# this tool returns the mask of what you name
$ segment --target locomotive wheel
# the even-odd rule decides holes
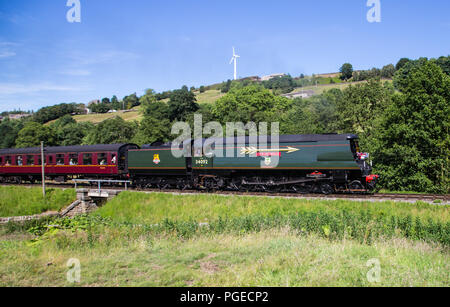
[[[350,193],[355,194],[362,193],[364,189],[364,188],[361,182],[357,180],[351,182],[349,186]]]
[[[311,189],[311,187],[307,185],[297,184],[292,187],[292,188],[296,193],[301,194],[306,194],[310,193]]]
[[[321,192],[326,195],[329,195],[334,193],[334,189],[330,184],[326,183],[325,183],[321,185]]]

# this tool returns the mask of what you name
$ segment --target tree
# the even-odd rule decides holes
[[[443,73],[442,69],[432,61],[422,59],[414,65],[407,64],[394,76],[399,92],[394,96],[393,103],[387,108],[382,121],[377,130],[378,134],[378,140],[374,154],[374,161],[385,187],[395,190],[411,190],[425,192],[449,192],[448,162],[450,141],[449,129],[450,123],[450,77]],[[411,66],[405,69],[407,65]]]
[[[171,123],[169,119],[169,108],[167,103],[157,100],[156,94],[152,91],[147,91],[147,94],[141,97],[142,106],[141,110],[143,117],[133,141],[135,143],[141,145],[146,144],[150,144],[157,141],[164,142],[169,140],[171,129]]]
[[[102,114],[106,113],[111,110],[110,104],[98,103],[92,103],[89,107],[90,110],[94,113],[98,113]]]
[[[185,85],[181,90],[176,90],[171,94],[169,104],[168,103],[169,109],[169,118],[171,121],[176,120],[181,121],[185,121],[188,114],[196,112],[199,108],[197,102],[196,97],[194,93],[188,90]]]
[[[104,104],[110,104],[111,102],[109,98],[103,98],[101,102]]]
[[[450,56],[445,57],[443,56],[441,57],[440,57],[436,60],[436,64],[440,66],[444,73],[445,73],[448,75],[450,75]]]
[[[389,64],[389,65],[384,66],[381,71],[381,77],[384,78],[389,79],[393,77],[395,73],[396,70],[393,64]]]
[[[35,147],[39,146],[43,140],[46,146],[53,146],[57,145],[57,138],[56,133],[51,127],[42,125],[42,124],[35,122],[28,122],[24,127],[24,128],[19,131],[17,140],[16,141],[16,147],[19,148]]]
[[[342,80],[347,80],[352,78],[353,74],[353,67],[350,63],[346,63],[342,65],[340,69],[341,77]]]
[[[398,62],[395,67],[397,71],[403,68],[407,63],[411,62],[411,60],[407,58],[401,58]]]
[[[86,123],[77,123],[69,114],[57,120],[50,127],[56,132],[57,140],[57,144],[60,146],[64,146],[81,145],[88,132],[94,129],[94,125],[88,122]]]
[[[293,101],[292,106],[287,112],[282,113],[280,120],[280,129],[282,134],[316,134],[337,132],[339,123],[337,111],[337,100],[342,94],[341,90],[337,89],[333,89],[320,95],[314,96],[308,99],[304,99],[298,98]]]
[[[116,96],[114,95],[111,100],[111,108],[114,110],[120,110],[122,109],[122,105]]]
[[[127,109],[131,109],[136,106],[140,105],[139,99],[136,94],[137,93],[134,93],[128,96],[125,96],[123,99],[124,104]]]
[[[243,88],[232,88],[229,93],[219,99],[213,106],[212,113],[221,123],[232,122],[241,122],[246,123],[250,121],[258,123],[262,121],[266,121],[268,122],[278,117],[280,113],[288,110],[291,104],[290,100],[284,97],[276,96],[267,89],[266,89],[260,85],[251,85]]]
[[[116,118],[106,120],[101,123],[89,132],[84,141],[84,143],[92,145],[93,144],[106,144],[127,143],[131,141],[135,135],[137,128],[137,124],[132,122],[127,122],[120,117],[114,117]]]
[[[0,124],[0,148],[4,149],[7,148],[12,148],[15,146],[17,137],[19,132],[23,127],[24,126],[23,121],[12,121],[8,118],[3,120]]]
[[[384,84],[378,80],[371,79],[366,83],[351,85],[343,91],[341,96],[336,100],[337,110],[339,115],[338,124],[341,132],[351,132],[358,133],[362,140],[363,145],[368,142],[364,141],[372,136],[375,126],[375,122],[381,115],[389,104],[394,90],[389,83]]]
[[[200,90],[199,88],[200,92],[200,93],[204,93],[206,90],[205,86],[200,86]]]
[[[43,124],[48,122],[59,118],[67,114],[77,113],[79,111],[78,107],[75,103],[67,104],[63,103],[58,105],[47,107],[42,108],[35,113],[33,117],[34,120],[39,123]]]
[[[293,91],[295,87],[295,83],[293,79],[290,75],[286,75],[279,77],[273,78],[267,81],[264,81],[263,84],[265,88],[272,89],[277,93],[281,94],[288,93]]]
[[[221,92],[224,93],[228,93],[231,87],[232,83],[231,79],[230,81],[229,79],[227,82],[222,84],[221,88]]]

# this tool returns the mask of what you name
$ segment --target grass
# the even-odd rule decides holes
[[[419,217],[424,220],[430,219],[444,223],[450,221],[450,206],[437,206],[425,203],[414,204],[393,202],[388,201],[379,203],[371,202],[358,202],[342,200],[331,201],[323,200],[291,199],[281,198],[255,197],[208,195],[179,195],[160,193],[142,193],[124,192],[96,212],[96,215],[111,219],[117,222],[128,222],[138,224],[156,224],[166,219],[178,221],[189,221],[193,220],[200,223],[217,220],[219,218],[230,218],[259,215],[265,217],[296,214],[300,212],[313,213],[325,212],[332,214],[338,214],[344,211],[357,214],[362,211],[377,216],[395,216],[404,218],[410,215],[413,219]]]
[[[450,233],[449,206],[435,206],[423,203],[410,204],[388,202],[374,203],[253,197],[227,197],[215,195],[183,195],[123,192],[92,215],[73,219],[50,219],[0,227],[0,286],[71,286],[66,279],[68,259],[79,258],[81,265],[81,286],[343,286],[449,286],[450,257],[448,237]],[[370,283],[367,278],[369,259],[379,259],[381,267],[380,283]],[[389,223],[394,217],[394,225]]]
[[[66,279],[68,259],[79,258],[81,265],[81,286],[277,286],[449,286],[449,256],[440,247],[418,242],[414,243],[400,239],[376,242],[370,246],[347,240],[333,242],[313,235],[302,237],[286,229],[267,231],[242,235],[224,234],[213,236],[201,236],[186,240],[168,236],[150,236],[107,228],[92,241],[83,233],[60,232],[50,240],[38,245],[32,245],[23,239],[1,237],[0,270],[0,286],[70,286]],[[379,259],[381,266],[381,283],[369,283],[367,261],[374,258]]]
[[[211,104],[215,103],[218,99],[226,95],[219,90],[208,90],[203,93],[197,92],[196,93],[197,102],[200,104]]]
[[[429,194],[424,192],[406,191],[394,191],[383,189],[378,192],[381,194],[415,194],[422,195]]]
[[[119,111],[116,113],[95,114],[79,115],[73,116],[74,119],[78,122],[90,122],[94,124],[97,124],[102,122],[108,119],[115,118],[117,115],[127,121],[131,121],[135,120],[137,121],[141,121],[143,117],[139,110],[139,108],[135,108],[137,109],[134,109],[129,112]]]
[[[354,85],[368,82],[366,81],[360,81],[356,82],[347,82],[343,83],[327,84],[322,84],[318,83],[318,85],[308,86],[296,88],[290,93],[293,93],[298,92],[304,90],[313,90],[315,93],[315,95],[319,95],[324,93],[326,91],[333,89],[338,89],[343,90],[350,86],[350,85]],[[383,79],[382,82],[391,82],[393,81],[387,79]],[[329,82],[329,78],[323,78],[322,82],[327,82],[327,79]]]
[[[58,211],[72,203],[76,199],[75,190],[70,189],[66,190],[56,189],[46,189],[46,201],[43,197],[41,188],[8,187],[0,187],[0,217],[22,216],[40,214],[49,211]]]

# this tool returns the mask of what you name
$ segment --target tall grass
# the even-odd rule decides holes
[[[339,214],[344,211],[358,214],[362,212],[375,216],[390,216],[403,217],[410,216],[414,219],[418,217],[423,220],[431,219],[437,222],[450,222],[450,206],[438,206],[425,203],[418,203],[414,204],[393,202],[358,202],[343,200],[332,201],[259,197],[230,197],[215,195],[179,195],[156,193],[141,193],[123,192],[96,213],[101,216],[110,218],[115,221],[139,224],[155,224],[167,219],[178,221],[187,221],[206,222],[222,218],[230,218],[254,215],[259,215],[265,217],[296,214],[311,212],[319,213],[324,211],[330,214]]]
[[[49,211],[58,211],[69,205],[76,199],[75,190],[71,189],[64,190],[58,189],[46,189],[46,199],[43,198],[42,189],[38,188],[14,187],[0,187],[0,217],[22,216],[40,214]]]
[[[96,215],[123,225],[140,225],[152,232],[161,232],[174,233],[181,237],[190,237],[197,233],[226,233],[230,232],[245,233],[258,232],[264,230],[288,227],[295,230],[300,234],[317,234],[330,239],[355,239],[369,244],[376,238],[397,237],[434,242],[450,247],[450,231],[449,206],[439,206],[423,203],[412,204],[388,202],[378,203],[367,202],[367,203],[342,200],[334,201],[253,197],[230,197],[203,195],[181,196],[166,194],[123,193],[98,211]]]

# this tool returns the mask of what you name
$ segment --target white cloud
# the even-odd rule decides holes
[[[26,94],[44,92],[75,91],[79,91],[82,89],[69,86],[64,86],[51,84],[47,83],[33,84],[29,85],[13,83],[0,83],[0,95],[7,95]]]

